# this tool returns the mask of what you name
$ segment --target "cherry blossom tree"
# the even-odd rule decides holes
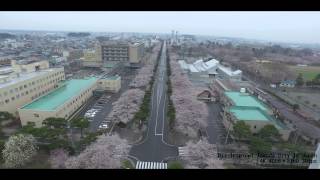
[[[148,64],[146,65],[140,69],[135,77],[132,81],[129,86],[133,88],[137,88],[146,87],[150,81],[153,74],[154,64]]]
[[[147,87],[148,83],[150,82],[151,78],[153,75],[153,71],[155,68],[156,63],[157,59],[157,56],[160,50],[160,46],[158,45],[153,48],[152,54],[150,58],[146,63],[138,72],[134,79],[133,79],[129,85],[130,87],[134,88],[138,88]]]
[[[132,120],[136,112],[138,112],[139,108],[141,104],[145,93],[142,90],[138,89],[129,89],[121,95],[117,101],[112,104],[113,106],[111,112],[109,113],[108,118],[112,119],[118,122],[122,122],[126,124],[127,123]]]
[[[224,168],[223,163],[223,161],[218,158],[217,155],[217,149],[215,145],[211,144],[205,139],[203,139],[195,143],[191,141],[188,142],[185,147],[185,153],[186,154],[181,157],[186,163],[186,168],[190,168],[193,169],[197,168],[216,169],[220,169]]]
[[[8,168],[13,168],[20,167],[24,165],[31,160],[34,155],[36,154],[38,147],[37,147],[35,138],[31,135],[17,134],[19,135],[15,135],[11,136],[5,144],[5,146],[2,152],[3,154],[3,158],[5,161],[4,165]]]
[[[52,151],[51,150],[49,160],[51,167],[52,168],[57,169],[61,169],[65,168],[65,163],[68,158],[68,152],[67,152],[63,149],[56,149]]]
[[[176,60],[177,56],[174,54],[170,53],[170,62],[171,74],[170,78],[172,86],[172,93],[171,98],[176,111],[176,117],[174,125],[174,129],[182,133],[187,135],[192,138],[197,138],[197,133],[199,129],[206,126],[208,114],[208,110],[206,105],[204,102],[197,100],[197,93],[200,91],[199,88],[193,86],[187,76],[180,67]]]
[[[65,164],[66,168],[77,169],[113,169],[121,167],[121,160],[127,157],[130,147],[125,139],[121,139],[118,135],[114,135],[110,136],[106,135],[103,135],[98,137],[97,141],[89,146],[81,153],[77,156],[69,158]]]

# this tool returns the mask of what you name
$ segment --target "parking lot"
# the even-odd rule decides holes
[[[117,93],[104,93],[101,97],[95,98],[95,100],[91,103],[86,106],[86,107],[78,116],[87,117],[90,122],[89,132],[94,132],[100,129],[109,131],[108,130],[114,125],[112,121],[106,118],[109,113],[112,109],[112,103],[116,101],[121,95],[124,92],[129,88],[129,84],[134,76],[135,72],[135,70],[128,69],[126,68],[122,68],[124,69],[120,69],[118,74],[121,74],[121,88],[119,92]]]
[[[90,124],[91,124],[90,129],[94,131],[98,129],[106,129],[110,128],[110,124],[111,122],[106,119],[101,120],[101,118],[106,116],[107,109],[110,105],[109,101],[111,97],[111,95],[104,95],[102,96],[85,112],[83,116],[89,120]]]

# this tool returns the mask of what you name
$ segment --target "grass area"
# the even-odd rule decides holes
[[[178,161],[172,161],[174,162],[170,162],[168,165],[168,169],[184,169],[183,165]]]
[[[320,94],[316,92],[312,93],[313,92],[287,92],[286,95],[290,98],[300,103],[301,104],[305,104],[307,106],[315,108],[319,108],[320,106]]]
[[[128,160],[124,160],[123,162],[122,160],[122,168],[127,169],[135,169],[135,168],[132,163]]]
[[[315,78],[317,74],[320,74],[320,66],[308,66],[304,67],[296,66],[289,66],[292,71],[298,76],[299,72],[300,73],[303,75],[303,79],[306,80],[310,81],[311,80]]]

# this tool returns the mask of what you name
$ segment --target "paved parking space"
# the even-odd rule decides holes
[[[85,113],[89,111],[88,115],[93,114],[95,115],[88,116],[90,123],[89,131],[94,132],[98,130],[99,126],[103,129],[107,129],[111,128],[112,124],[112,122],[108,119],[106,119],[107,116],[112,109],[112,103],[116,101],[121,95],[124,92],[129,89],[129,84],[134,76],[135,70],[134,70],[126,68],[119,70],[122,73],[117,73],[122,76],[121,87],[120,91],[117,93],[106,93],[100,97],[99,98],[95,98],[94,102],[89,104],[83,111],[83,112],[78,115],[81,116],[85,116]],[[90,113],[89,109],[95,109],[97,113]]]

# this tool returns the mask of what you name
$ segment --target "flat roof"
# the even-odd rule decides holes
[[[29,80],[38,76],[46,74],[50,72],[52,72],[56,70],[63,69],[61,68],[51,68],[47,69],[43,69],[38,71],[26,73],[20,73],[20,76],[18,77],[14,77],[10,76],[8,82],[0,83],[0,88],[3,88],[12,85],[14,85],[23,81]]]
[[[232,100],[235,105],[235,106],[256,107],[260,108],[261,110],[268,111],[269,109],[268,107],[259,100],[256,98],[246,93],[242,93],[234,91],[226,91],[225,94],[228,98]]]
[[[230,112],[234,115],[235,115],[238,120],[243,120],[250,121],[254,120],[259,121],[269,121],[270,119],[261,109],[254,107],[248,107],[234,106],[230,108]]]
[[[228,110],[238,119],[236,120],[245,121],[266,121],[270,122],[278,129],[287,129],[287,127],[281,122],[275,119],[264,111],[257,107],[251,107],[237,106],[233,106]]]
[[[56,109],[67,101],[73,97],[77,95],[83,90],[88,88],[92,85],[97,81],[97,78],[93,77],[89,77],[91,78],[79,79],[75,79],[69,80],[65,82],[65,85],[34,101],[29,104],[28,104],[21,108],[22,109],[31,109],[43,111],[52,111]]]

